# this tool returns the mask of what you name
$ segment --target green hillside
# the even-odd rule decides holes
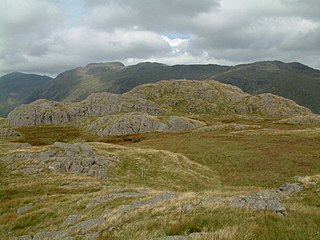
[[[26,74],[18,72],[14,72],[1,77],[0,78],[0,116],[6,116],[12,109],[21,104],[26,102],[30,95],[34,90],[34,89],[47,83],[52,78],[45,76],[41,76],[33,74]]]
[[[269,92],[278,95],[294,100],[299,104],[309,108],[315,113],[320,113],[320,95],[318,94],[320,90],[320,71],[298,63],[285,63],[277,61],[266,61],[234,66],[223,66],[211,64],[205,65],[179,65],[169,66],[164,64],[147,62],[129,66],[126,66],[119,62],[101,63],[93,63],[86,66],[73,69],[59,74],[56,78],[49,81],[34,84],[17,82],[12,85],[13,89],[20,89],[21,92],[13,91],[8,94],[8,90],[3,91],[8,88],[0,86],[1,96],[1,106],[0,113],[4,116],[16,106],[24,102],[31,102],[43,98],[51,100],[65,101],[79,101],[84,99],[90,94],[94,92],[101,92],[122,93],[127,92],[139,85],[147,83],[153,83],[167,79],[190,79],[199,80],[212,79],[237,86],[248,93],[257,94]]]
[[[97,64],[90,64],[84,67],[67,71],[59,75],[45,86],[36,90],[30,97],[30,102],[40,98],[44,98],[52,100],[65,101],[77,101],[82,100],[92,92],[101,92],[105,91],[115,93],[124,93],[139,85],[147,83],[153,83],[165,79],[179,79],[183,78],[200,80],[207,79],[213,74],[218,74],[230,68],[217,65],[180,65],[170,66],[158,63],[141,63],[126,67],[120,63],[99,63]]]
[[[319,93],[320,87],[320,71],[298,63],[285,63],[277,61],[271,61],[267,62],[259,62],[251,64],[239,65],[232,68],[231,70],[212,76],[216,80],[238,86],[244,91],[252,94],[256,94],[268,92],[288,98],[293,100],[299,104],[307,107],[316,113],[320,113],[320,97]]]
[[[255,94],[270,92],[293,100],[300,104],[309,108],[316,113],[320,113],[320,95],[318,94],[320,89],[320,71],[298,63],[285,63],[277,61],[266,61],[240,65],[232,67],[215,65],[211,64],[207,65],[178,65],[170,66],[158,63],[141,63],[126,67],[120,63],[108,63],[90,64],[85,67],[75,69],[62,73],[55,79],[51,81],[45,86],[38,89],[32,94],[29,100],[33,101],[40,98],[63,101],[77,101],[82,100],[92,92],[101,92],[106,91],[114,93],[124,93],[139,85],[147,83],[152,83],[166,79],[193,79],[197,80],[212,79],[238,86],[244,91]]]

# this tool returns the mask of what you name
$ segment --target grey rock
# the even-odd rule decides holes
[[[85,234],[95,229],[104,222],[104,218],[95,218],[91,219],[88,220],[84,221],[83,221],[69,228],[68,231],[72,233],[78,233]]]
[[[302,190],[302,186],[298,183],[286,183],[281,186],[280,185],[279,192],[287,196],[289,196],[293,194],[294,193],[300,192]]]
[[[79,215],[69,215],[64,221],[62,224],[63,227],[68,227],[77,223],[81,220],[81,216]]]
[[[56,143],[52,146],[54,146],[55,150],[51,150],[42,152],[19,152],[13,153],[4,157],[0,158],[0,160],[5,161],[11,161],[15,160],[19,161],[26,160],[32,162],[28,165],[24,164],[22,171],[26,174],[38,173],[42,171],[41,167],[45,168],[61,173],[65,173],[69,172],[74,174],[91,176],[103,178],[103,177],[107,177],[107,166],[111,161],[115,161],[118,159],[114,156],[107,157],[96,154],[93,150],[88,144],[82,143],[69,144],[65,143]],[[34,164],[35,161],[38,164]]]
[[[173,116],[168,119],[169,132],[170,131],[174,131],[174,132],[178,131],[182,131],[189,130],[201,127],[204,127],[206,124],[202,122],[191,119],[184,117]]]
[[[256,97],[252,97],[251,99],[255,99],[253,104],[254,108],[261,112],[262,114],[274,117],[289,116],[302,115],[309,114],[313,113],[308,109],[307,108],[297,105],[294,101],[269,93],[262,93],[264,94],[260,94]]]
[[[91,208],[107,202],[118,198],[133,198],[142,197],[146,195],[146,192],[115,192],[102,196],[98,196],[92,199],[86,206],[86,208]]]
[[[65,231],[50,231],[46,232],[40,232],[36,234],[33,236],[33,240],[60,240],[71,239],[68,237],[68,233]]]
[[[17,209],[17,213],[18,215],[22,215],[28,212],[34,208],[35,208],[34,205],[30,204],[22,206]]]
[[[105,93],[96,93],[90,95],[83,101],[75,103],[63,103],[45,100],[44,99],[38,100],[30,104],[24,104],[11,111],[8,116],[10,126],[13,127],[40,125],[57,124],[66,123],[87,116],[100,116],[113,114],[123,112],[142,112],[154,115],[159,115],[165,112],[165,109],[154,102],[133,96]]]
[[[125,134],[130,134],[150,132],[161,131],[167,130],[168,126],[161,122],[155,117],[145,113],[125,113],[127,114],[112,115],[99,118],[95,121],[89,124],[86,128],[87,131],[94,131],[100,136],[118,135]]]
[[[100,136],[118,135],[125,134],[133,134],[137,133],[154,132],[177,131],[183,131],[197,128],[202,127],[206,125],[205,123],[188,118],[184,117],[173,116],[169,118],[167,123],[162,122],[157,118],[148,114],[144,113],[128,113],[124,114],[121,114],[101,117],[94,121],[86,125],[86,130],[96,132]]]
[[[42,170],[37,167],[39,166],[33,165],[29,165],[25,167],[22,169],[22,172],[27,175],[38,173],[42,172]]]
[[[22,235],[24,236],[20,236],[15,239],[17,240],[32,240],[33,238],[31,236],[27,235]]]
[[[29,148],[33,147],[32,146],[31,144],[27,143],[16,143],[18,144],[14,144],[10,145],[10,148],[13,149]]]
[[[7,138],[21,136],[21,133],[18,132],[10,128],[0,128],[0,139],[3,138]]]
[[[241,208],[246,206],[246,202],[244,198],[236,197],[232,197],[230,202],[230,206],[233,207],[237,208]]]
[[[243,198],[236,197],[231,200],[230,206],[235,207],[248,207],[254,210],[261,211],[265,211],[267,210],[275,212],[284,215],[286,215],[286,210],[284,206],[282,205],[281,201],[276,192],[272,191],[264,190],[266,191],[262,191],[255,193],[251,194],[247,197]]]
[[[177,193],[173,192],[161,192],[157,194],[149,199],[145,200],[137,201],[127,205],[122,206],[118,211],[118,213],[122,214],[127,212],[133,210],[143,207],[153,206],[159,203],[164,201],[168,201],[177,196]]]
[[[177,235],[175,236],[168,236],[156,238],[150,239],[148,240],[187,240],[190,238],[187,236],[181,235]]]

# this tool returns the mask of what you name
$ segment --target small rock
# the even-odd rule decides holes
[[[26,148],[30,148],[33,146],[31,144],[27,143],[16,143],[18,144],[14,144],[10,145],[11,149],[17,149]]]
[[[22,206],[17,209],[17,214],[20,215],[27,213],[29,211],[34,208],[34,206],[30,204]]]
[[[81,220],[81,216],[79,215],[69,215],[64,221],[62,224],[62,226],[66,226],[68,227],[75,224]]]
[[[155,238],[149,240],[186,240],[190,239],[186,236],[182,235],[177,235],[175,236],[170,236]]]
[[[89,232],[97,227],[104,222],[104,218],[93,218],[79,223],[73,226],[68,229],[69,232],[74,232],[78,233],[79,232],[83,234],[85,234]]]
[[[68,233],[65,231],[49,231],[47,232],[40,232],[34,235],[33,240],[64,240],[68,239],[70,240],[73,238],[67,237]]]
[[[286,183],[281,186],[280,185],[279,191],[287,196],[289,196],[293,194],[293,193],[300,192],[302,190],[302,186],[300,184],[296,183],[290,184],[292,183]]]
[[[245,199],[238,197],[233,197],[232,199],[231,197],[230,206],[236,208],[241,208],[245,206],[246,204]]]

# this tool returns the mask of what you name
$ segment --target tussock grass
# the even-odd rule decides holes
[[[179,134],[159,134],[154,138],[148,138],[144,141],[132,144],[134,146],[140,147],[166,150],[183,154],[193,161],[213,169],[220,177],[223,185],[246,186],[256,186],[272,188],[277,187],[286,181],[290,181],[295,176],[303,176],[316,174],[320,172],[320,151],[319,147],[320,135],[317,130],[281,130],[281,134],[259,134],[259,129],[255,130],[250,130],[253,134],[243,134],[243,130],[241,134],[232,134],[228,131],[206,132],[195,132]]]
[[[192,161],[180,154],[175,154],[171,152],[148,149],[124,147],[117,147],[113,145],[99,144],[93,144],[101,154],[111,148],[113,152],[119,159],[117,163],[110,166],[109,171],[112,177],[117,179],[117,181],[125,186],[142,186],[157,189],[179,191],[186,191],[191,190],[198,191],[206,189],[215,189],[220,187],[220,182],[215,172],[209,168]]]

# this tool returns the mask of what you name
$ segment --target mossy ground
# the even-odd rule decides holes
[[[49,126],[17,129],[23,133],[23,137],[14,141],[28,142],[34,145],[49,145],[56,141],[75,142],[82,140],[89,142],[100,155],[113,154],[121,160],[109,166],[110,177],[105,179],[65,174],[58,174],[47,171],[37,175],[13,174],[6,168],[9,162],[0,162],[0,239],[8,239],[25,234],[30,235],[42,231],[59,230],[64,219],[71,214],[80,214],[84,220],[99,216],[107,209],[114,211],[101,226],[101,239],[142,239],[170,235],[183,235],[202,232],[191,239],[320,239],[320,183],[309,184],[300,192],[289,198],[283,197],[282,201],[288,212],[288,216],[282,217],[270,212],[255,212],[248,209],[236,209],[221,205],[204,206],[184,211],[183,206],[188,205],[197,206],[204,198],[221,196],[225,197],[244,195],[266,188],[275,189],[285,182],[293,182],[296,176],[312,176],[320,173],[320,131],[313,126],[294,126],[271,123],[276,119],[205,116],[193,118],[210,123],[218,122],[261,125],[261,129],[245,130],[220,130],[207,132],[151,133],[103,138],[92,136],[73,126]],[[159,203],[154,207],[142,207],[122,215],[116,214],[116,210],[123,205],[138,200],[119,198],[90,209],[85,207],[93,198],[123,188],[134,190],[148,189],[150,197],[160,191],[176,191],[180,193],[179,197],[164,203]],[[23,215],[16,214],[17,208],[27,204],[32,204],[36,207]],[[13,151],[10,147],[13,142],[2,142],[0,146],[2,156]]]

